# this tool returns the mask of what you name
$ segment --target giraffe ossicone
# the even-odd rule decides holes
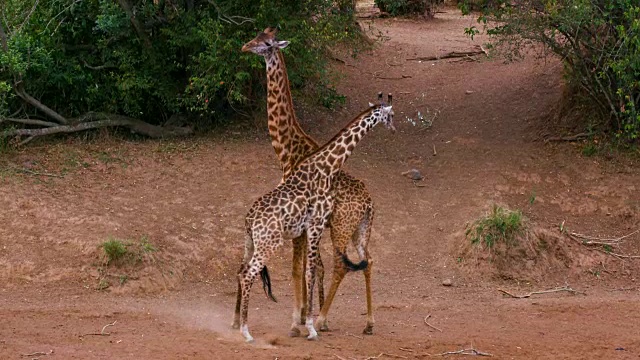
[[[311,316],[313,309],[313,294],[316,275],[316,263],[319,250],[319,241],[332,213],[334,192],[332,184],[333,180],[359,141],[377,124],[382,123],[389,129],[394,130],[392,104],[381,103],[366,110],[356,117],[326,144],[303,160],[284,181],[273,190],[259,198],[252,206],[245,219],[245,253],[238,277],[238,289],[239,295],[237,299],[234,326],[239,326],[246,341],[253,341],[247,326],[249,293],[252,285],[259,273],[263,272],[266,263],[271,256],[285,241],[297,238],[306,232],[307,240],[305,272],[308,315],[305,324],[308,334],[308,339],[317,339],[317,334]]]

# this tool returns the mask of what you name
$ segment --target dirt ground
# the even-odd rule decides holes
[[[362,20],[365,29],[388,39],[374,50],[334,64],[342,75],[338,89],[348,97],[344,107],[331,111],[295,104],[303,126],[312,136],[326,141],[381,91],[394,93],[396,135],[378,127],[359,144],[345,169],[366,182],[377,207],[370,248],[375,261],[373,277],[376,325],[372,336],[360,335],[365,325],[364,280],[360,274],[349,274],[342,285],[329,315],[331,330],[315,342],[286,336],[291,318],[290,245],[284,247],[270,265],[277,303],[270,302],[255,285],[248,316],[256,344],[245,344],[239,332],[231,330],[236,272],[243,249],[243,218],[252,201],[279,183],[279,167],[269,143],[264,115],[253,124],[223,130],[218,134],[173,141],[124,140],[105,133],[90,139],[74,138],[47,145],[36,143],[0,158],[0,359],[412,359],[472,348],[500,359],[640,359],[640,259],[620,258],[590,249],[560,234],[559,228],[606,239],[629,234],[640,227],[640,174],[636,157],[607,150],[586,157],[588,142],[544,142],[548,136],[571,135],[551,122],[562,96],[562,65],[555,60],[506,63],[479,55],[472,59],[408,60],[450,52],[472,50],[486,38],[466,39],[462,30],[476,21],[448,8],[433,21],[397,19]],[[493,203],[521,210],[534,226],[555,239],[546,260],[521,258],[509,264],[511,272],[497,273],[490,262],[463,255],[465,224],[485,213]],[[124,240],[135,257],[122,264],[106,264],[100,245],[111,237]],[[520,294],[568,285],[581,294],[560,292],[515,299],[503,295],[498,288]],[[623,254],[640,254],[640,233],[635,233],[613,250]],[[400,173],[415,167],[426,177],[415,184]],[[327,268],[331,269],[330,242],[325,236],[322,252]],[[293,47],[284,56],[295,56]],[[441,285],[448,278],[453,286]]]

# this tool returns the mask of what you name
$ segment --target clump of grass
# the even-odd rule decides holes
[[[517,243],[517,237],[524,232],[526,227],[523,215],[520,210],[509,210],[494,204],[490,212],[474,222],[468,227],[465,233],[466,237],[470,240],[472,244],[482,244],[488,248],[493,248],[496,244],[501,243],[508,245]]]
[[[150,242],[147,235],[143,235],[140,240],[140,246],[143,252],[145,253],[149,253],[157,251],[157,250]]]
[[[143,262],[145,258],[153,260],[152,253],[157,251],[156,247],[151,243],[147,235],[143,235],[137,243],[130,240],[122,240],[111,237],[100,245],[106,257],[106,264],[116,263],[120,265]]]
[[[598,151],[598,147],[593,143],[589,143],[582,148],[582,154],[587,157],[590,157],[595,155]]]
[[[105,241],[101,246],[104,252],[107,257],[108,263],[122,259],[128,253],[127,248],[125,244],[120,240],[113,238],[109,238],[109,240]]]

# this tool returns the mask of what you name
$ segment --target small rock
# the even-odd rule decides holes
[[[424,178],[421,174],[419,170],[415,169],[411,169],[402,173],[401,174],[411,179],[411,180],[418,181],[423,179]]]
[[[469,95],[467,94],[470,94],[474,93],[474,91],[468,90],[467,90],[466,89],[465,94]]]
[[[445,279],[444,281],[443,279],[442,285],[448,287],[452,286],[452,280],[450,279]]]

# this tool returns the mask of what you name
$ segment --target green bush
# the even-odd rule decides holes
[[[127,249],[125,244],[121,241],[117,239],[111,238],[104,242],[103,242],[101,246],[107,258],[107,262],[110,263],[122,259],[127,253]]]
[[[475,221],[468,227],[465,233],[466,237],[470,240],[472,244],[478,244],[483,245],[488,248],[492,248],[499,243],[510,245],[517,243],[517,236],[522,234],[525,228],[525,224],[522,213],[518,210],[512,211],[496,205],[493,205],[489,213]]]
[[[326,65],[324,53],[328,45],[354,35],[356,27],[350,1],[340,0],[337,7],[331,0],[277,1],[255,0],[55,0],[46,2],[34,0],[4,0],[0,13],[0,26],[2,42],[0,49],[0,117],[17,112],[20,117],[52,120],[43,111],[16,95],[22,90],[66,118],[74,118],[91,111],[126,115],[155,124],[162,124],[174,114],[186,114],[200,123],[213,121],[255,104],[258,99],[263,100],[264,64],[262,59],[240,51],[242,45],[268,26],[279,26],[281,38],[292,42],[287,51],[288,69],[294,91],[313,83],[314,90],[332,85],[325,81]]]
[[[528,44],[543,44],[564,61],[566,78],[574,94],[586,96],[600,113],[605,129],[611,129],[619,137],[634,141],[640,134],[640,4],[635,0],[468,0],[458,3],[463,12],[468,13],[473,5],[481,7],[482,13],[477,20],[486,26],[496,48],[509,57],[520,57]],[[465,30],[470,34],[475,34],[475,26]]]
[[[443,3],[445,0],[375,0],[375,3],[381,11],[386,12],[393,16],[413,14],[424,14],[431,18],[435,13],[435,7]]]

